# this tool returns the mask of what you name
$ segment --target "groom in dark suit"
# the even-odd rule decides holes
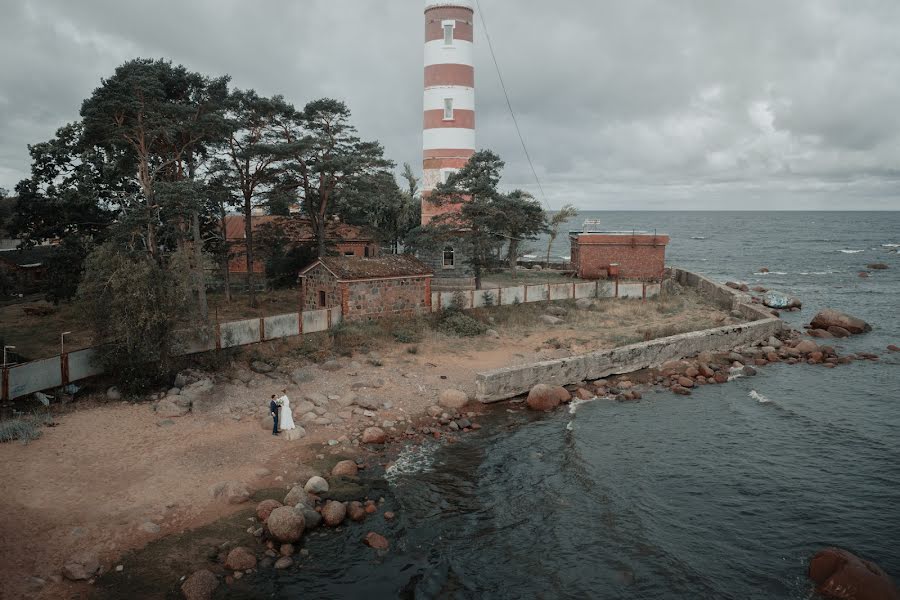
[[[273,418],[273,435],[279,435],[278,426],[279,421],[278,410],[279,408],[276,402],[276,397],[274,394],[271,396],[270,407],[270,412]]]

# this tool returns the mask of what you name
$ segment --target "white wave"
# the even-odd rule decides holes
[[[574,429],[574,423],[573,421],[569,421],[567,424],[566,429],[568,431],[573,431]]]
[[[431,443],[430,444],[414,445],[408,446],[402,450],[393,463],[386,469],[384,477],[386,481],[393,485],[399,477],[425,472],[429,472],[434,470],[434,454],[439,445]]]
[[[823,271],[819,272],[800,272],[797,274],[801,275],[806,276],[814,275],[818,276],[832,274],[835,272],[833,271]]]
[[[744,377],[743,370],[742,368],[732,367],[729,370],[728,381],[732,381],[739,378]]]
[[[565,256],[561,256],[560,258],[567,261],[571,259],[571,256],[567,256],[569,255]]]
[[[864,250],[860,250],[842,249],[843,250],[839,250],[839,252],[847,254],[853,254],[860,253],[864,252]]]
[[[537,257],[537,256],[532,254],[522,255],[523,260],[524,259],[536,259]]]
[[[596,395],[595,397],[587,400],[583,400],[578,398],[573,399],[569,404],[569,409],[568,407],[569,414],[576,414],[579,406],[586,403],[591,402],[597,399]]]
[[[882,244],[881,247],[888,248],[900,248],[900,244],[897,244],[889,243],[887,244]]]
[[[689,239],[696,240],[703,240],[707,239],[706,237],[702,236],[693,236]]]
[[[768,272],[758,272],[754,274],[757,275],[762,275],[760,276],[769,275],[786,275],[789,273],[785,272],[774,271],[770,271]]]
[[[756,399],[760,404],[772,403],[772,400],[754,390],[751,390],[748,395],[751,398]]]

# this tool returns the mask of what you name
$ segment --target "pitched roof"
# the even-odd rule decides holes
[[[410,277],[429,276],[433,274],[432,269],[411,255],[404,254],[400,255],[391,255],[375,258],[349,257],[322,257],[301,272],[301,276],[320,264],[329,271],[339,280],[356,280],[401,277]]]
[[[21,248],[6,250],[0,250],[0,261],[15,265],[21,268],[31,268],[41,266],[56,250],[56,246],[32,246],[34,247]]]
[[[251,226],[254,232],[261,226],[268,224],[279,225],[284,231],[288,238],[295,242],[311,242],[316,240],[310,220],[304,217],[291,216],[253,215],[251,219]],[[361,241],[374,241],[374,237],[362,227],[335,221],[329,221],[326,227],[327,240],[338,241],[354,240]],[[244,220],[243,215],[227,215],[225,219],[226,237],[227,241],[239,241],[245,239]]]

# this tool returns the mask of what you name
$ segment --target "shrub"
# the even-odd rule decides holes
[[[418,346],[411,346],[407,348],[407,353],[413,355],[418,354],[419,350]]]
[[[50,421],[49,415],[35,413],[21,416],[11,419],[0,421],[0,443],[4,443],[19,440],[26,444],[30,441],[38,439],[41,435],[41,428]]]
[[[457,290],[453,292],[450,306],[445,310],[448,312],[460,312],[464,311],[467,307],[467,301],[465,293],[461,290]]]
[[[400,321],[394,325],[391,330],[391,334],[396,341],[402,343],[417,343],[422,341],[424,335],[423,324],[417,320]]]
[[[372,321],[356,321],[354,322],[343,322],[333,329],[334,349],[336,353],[346,356],[350,356],[355,351],[368,348],[372,342],[381,336],[383,332],[380,328],[378,324]]]
[[[494,306],[495,302],[496,302],[496,298],[493,292],[489,291],[485,291],[482,295],[483,301],[483,306],[488,307]]]
[[[474,337],[484,334],[488,328],[485,324],[472,318],[460,312],[452,312],[443,317],[438,324],[438,330],[447,335],[458,337]]]

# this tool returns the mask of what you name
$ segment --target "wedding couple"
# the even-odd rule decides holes
[[[276,399],[276,394],[272,395],[269,407],[271,416],[273,417],[273,435],[278,435],[281,431],[294,429],[295,427],[290,406],[290,402],[285,390],[282,390],[282,396]]]

